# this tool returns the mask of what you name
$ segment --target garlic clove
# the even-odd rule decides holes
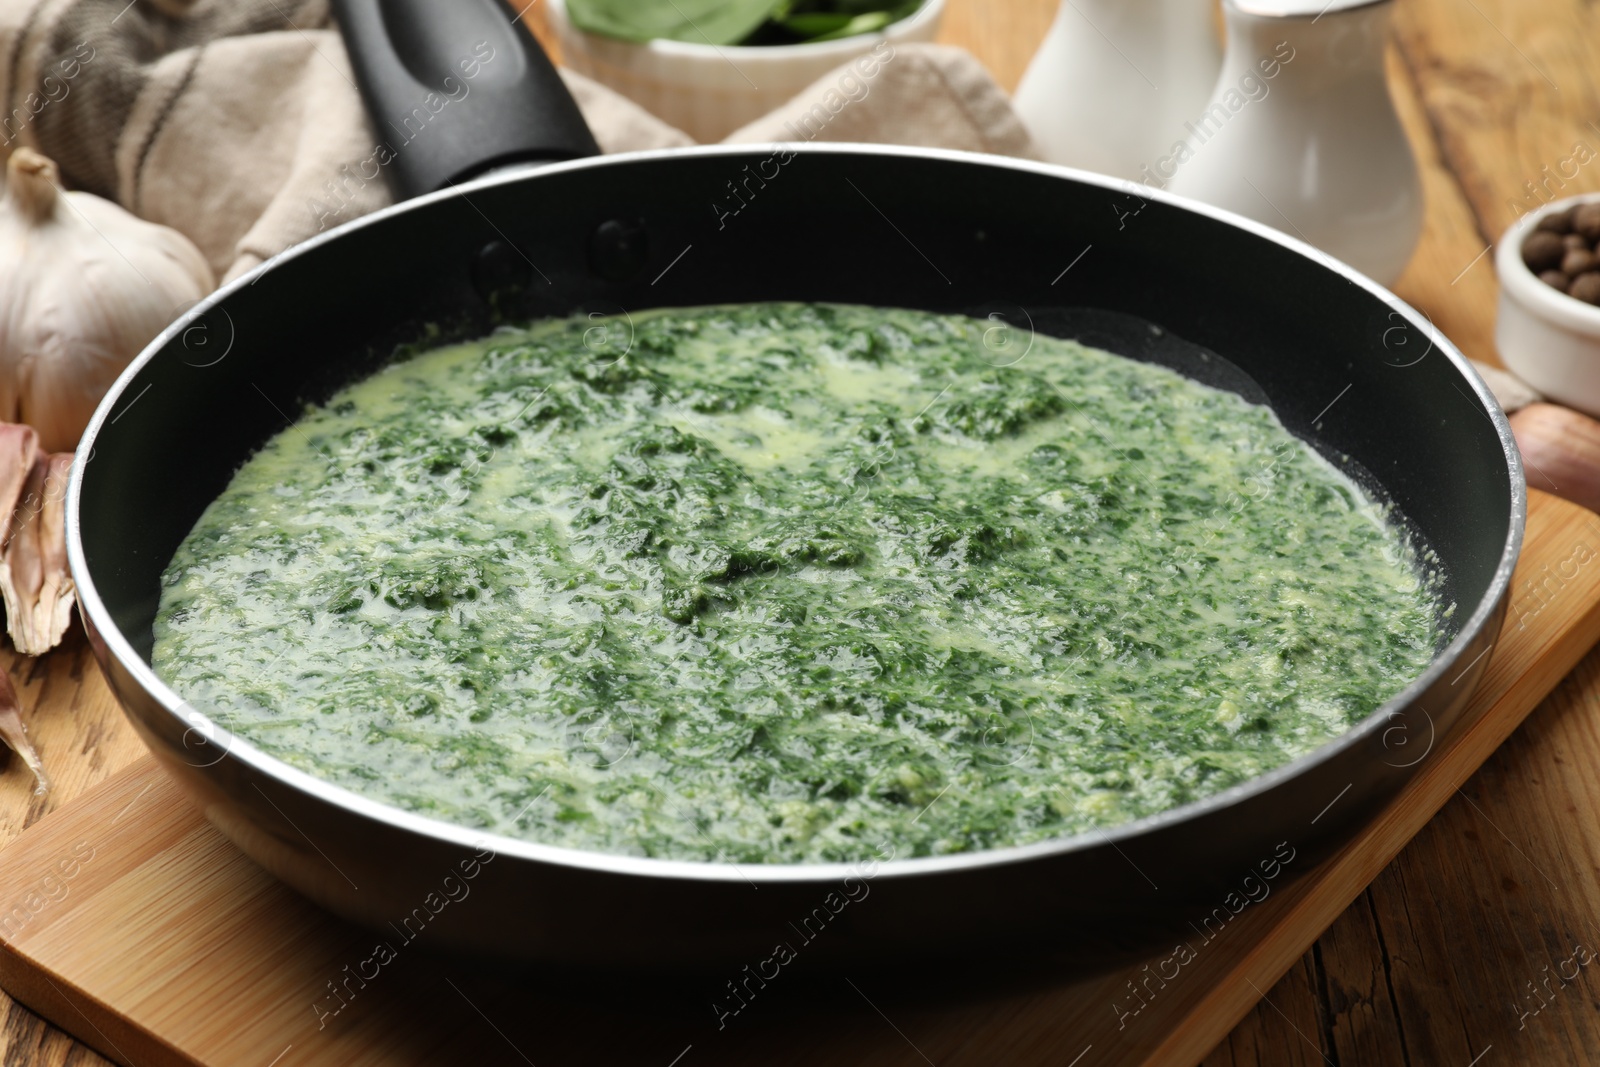
[[[72,451],[101,397],[123,367],[184,309],[214,288],[214,278],[200,251],[179,232],[141,220],[111,202],[86,193],[61,191],[54,163],[31,149],[18,147],[7,162],[7,194],[0,201],[0,419],[31,424],[40,432],[40,446],[48,452]]]
[[[32,428],[24,425],[0,423],[0,516],[10,517],[15,510],[26,482],[33,469],[38,453],[38,435]],[[0,552],[10,536],[9,527],[0,533]]]
[[[1509,421],[1523,458],[1528,485],[1558,495],[1591,510],[1600,511],[1600,422],[1573,410],[1550,403],[1533,403],[1511,415]]]
[[[29,426],[0,423],[0,514],[8,519],[0,538],[0,599],[4,602],[7,629],[17,650],[28,655],[42,654],[59,643],[70,623],[75,589],[66,558],[64,510],[66,483],[73,457],[72,453],[47,454],[38,449],[38,434]]]
[[[51,786],[38,753],[26,735],[26,728],[21,719],[19,698],[7,671],[0,669],[0,737],[27,765],[35,779],[34,795],[45,795]]]
[[[0,554],[0,595],[4,602],[8,631],[17,650],[28,655],[39,655],[58,645],[70,622],[76,589],[66,559],[64,511],[65,490],[73,453],[39,454],[27,476]]]
[[[1529,384],[1507,370],[1473,359],[1473,365],[1490,389],[1505,412],[1509,415],[1529,405],[1544,400],[1543,396]]]

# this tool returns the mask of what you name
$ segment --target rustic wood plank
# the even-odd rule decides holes
[[[1600,155],[1562,170],[1578,141],[1600,151],[1600,131],[1590,124],[1600,118],[1600,11],[1583,0],[1472,0],[1410,0],[1395,7],[1395,31],[1435,129],[1443,158],[1459,180],[1487,239],[1495,239],[1525,208],[1549,199],[1600,188]]]
[[[1007,92],[1013,91],[1047,31],[1059,6],[1058,0],[1012,0],[1004,5],[1003,13],[996,10],[999,5],[978,0],[949,0],[937,39],[941,43],[958,45],[972,52]]]
[[[1439,963],[1450,936],[1467,936],[1469,932],[1449,930],[1440,920],[1442,912],[1455,901],[1440,902],[1446,906],[1428,911],[1412,905],[1421,901],[1399,863],[1381,875],[1371,894],[1401,1024],[1407,1061],[1419,1063],[1469,1062],[1476,1053],[1465,1016],[1456,995],[1455,976]],[[1412,858],[1425,857],[1448,871],[1450,857],[1440,857],[1435,843],[1421,846]],[[1397,916],[1407,920],[1397,924]]]
[[[44,657],[32,659],[7,652],[0,655],[0,663],[11,675],[25,711],[24,721],[54,783],[53,793],[41,799],[32,795],[32,782],[17,761],[7,754],[0,778],[0,840],[8,840],[39,818],[71,800],[144,752],[144,747],[126,721],[102,678],[80,628],[73,626],[61,647]]]
[[[29,776],[14,755],[4,755],[0,764],[0,842],[8,842],[40,818],[73,800],[146,752],[106,686],[80,627],[71,627],[62,646],[46,656],[31,660],[8,651],[0,654],[0,668],[11,674],[24,709],[23,719],[54,783],[53,793],[44,798],[33,797]],[[107,1060],[0,992],[0,1055],[5,1063],[57,1067],[108,1064]]]
[[[1583,1063],[1600,1044],[1600,981],[1592,964],[1563,966],[1578,945],[1600,960],[1600,934],[1594,917],[1600,913],[1600,838],[1593,814],[1600,809],[1600,787],[1585,754],[1600,750],[1600,651],[1595,651],[1579,667],[1440,814],[1373,887],[1372,895],[1388,950],[1410,1058],[1412,1063],[1465,1062],[1491,1045],[1511,1063]]]
[[[1393,291],[1423,312],[1467,356],[1497,365],[1501,362],[1493,344],[1494,311],[1498,297],[1498,285],[1486,239],[1458,181],[1440,154],[1427,111],[1423,108],[1414,76],[1397,49],[1391,49],[1387,59],[1391,93],[1416,157],[1425,196],[1425,219],[1422,241]]]
[[[1315,963],[1309,951],[1273,986],[1251,1010],[1249,1014],[1203,1062],[1200,1067],[1326,1067],[1325,1028]]]
[[[113,1067],[111,1062],[6,996],[4,1018],[0,1025],[0,1048],[4,1049],[4,1063],[10,1067]]]
[[[1370,888],[1346,910],[1313,949],[1323,972],[1322,998],[1325,1003],[1332,1056],[1336,1063],[1365,1064],[1404,1064],[1405,1052],[1398,1011],[1389,976],[1388,955],[1373,912],[1372,896]]]
[[[1600,96],[1594,71],[1600,70],[1600,12],[1581,0],[1542,0],[1532,3],[1509,0],[1416,0],[1396,6],[1395,29],[1411,89],[1424,106],[1429,135],[1420,155],[1433,151],[1475,226],[1477,249],[1489,246],[1522,213],[1552,199],[1600,189]],[[1443,190],[1429,181],[1429,236],[1449,240],[1449,252],[1410,272],[1405,282],[1418,288],[1401,294],[1422,306],[1470,356],[1498,363],[1493,347],[1493,315],[1498,289],[1489,255],[1478,261],[1452,286],[1473,238],[1458,210],[1436,213],[1434,202]],[[1415,146],[1422,127],[1406,121]]]

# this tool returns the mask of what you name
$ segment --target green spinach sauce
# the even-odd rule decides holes
[[[955,316],[845,306],[768,304],[653,311],[625,321],[557,320],[406,358],[311,409],[244,465],[177,552],[165,576],[153,660],[160,675],[204,713],[290,764],[356,792],[421,814],[555,845],[666,858],[762,863],[858,859],[891,842],[900,857],[996,848],[1110,826],[1216,793],[1312,750],[1358,722],[1428,665],[1439,637],[1435,599],[1405,536],[1372,501],[1258,406],[1160,369],[1042,335],[1015,366],[995,366],[981,322]]]

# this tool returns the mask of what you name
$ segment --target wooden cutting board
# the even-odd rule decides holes
[[[1594,514],[1535,491],[1511,608],[1485,677],[1458,732],[1434,745],[1408,788],[1350,845],[1304,878],[1249,906],[1209,941],[1197,936],[1181,966],[1167,952],[1145,967],[1077,983],[970,973],[950,976],[957,988],[912,990],[894,969],[841,976],[784,971],[721,1028],[711,1001],[727,997],[719,979],[672,979],[624,984],[597,959],[594,972],[541,974],[516,981],[429,953],[426,940],[365,932],[328,915],[276,883],[213,830],[147,756],[28,829],[0,854],[0,983],[13,996],[110,1058],[127,1065],[406,1065],[467,1063],[644,1064],[660,1067],[728,1067],[746,1064],[1049,1064],[1058,1067],[1196,1063],[1228,1032],[1600,637],[1600,526]]]

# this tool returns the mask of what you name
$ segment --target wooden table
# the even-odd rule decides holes
[[[1205,1065],[1422,1064],[1457,1067],[1586,1062],[1600,1046],[1600,980],[1566,960],[1600,955],[1600,656],[1594,651],[1205,1061]],[[1429,209],[1423,243],[1398,289],[1472,357],[1497,362],[1491,334],[1497,286],[1487,246],[1534,197],[1525,183],[1541,183],[1583,143],[1591,159],[1573,179],[1548,184],[1562,195],[1600,188],[1600,97],[1592,71],[1600,71],[1600,11],[1581,0],[1398,0],[1390,82],[1423,170]],[[80,632],[74,628],[63,647],[37,662],[3,654],[27,707],[49,706],[29,727],[56,781],[56,791],[43,801],[30,795],[26,774],[13,757],[0,775],[0,843],[143,752],[106,689]],[[1052,16],[1057,0],[950,0],[941,39],[972,49],[1006,88],[1013,88]],[[0,1051],[6,1064],[103,1064],[100,1057],[0,993]]]

